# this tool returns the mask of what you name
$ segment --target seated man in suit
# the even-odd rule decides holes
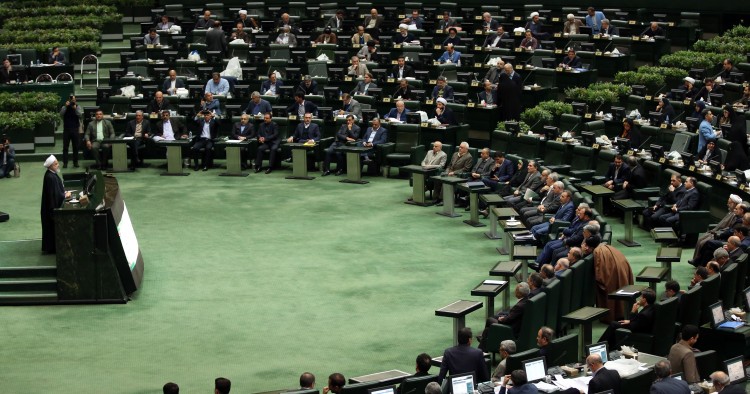
[[[454,45],[459,45],[461,44],[461,40],[459,36],[457,34],[457,29],[453,28],[449,28],[448,31],[448,36],[443,40],[442,45],[444,47],[450,44]]]
[[[473,336],[472,331],[469,327],[463,327],[458,332],[458,345],[446,349],[443,355],[443,359],[438,377],[438,382],[442,382],[448,374],[453,375],[464,373],[474,373],[475,379],[479,382],[484,382],[489,380],[488,372],[482,351],[471,346]]]
[[[405,63],[405,57],[402,55],[400,55],[397,60],[397,64],[392,69],[391,73],[391,77],[395,78],[400,80],[408,77],[415,78],[415,73],[413,67]]]
[[[157,32],[156,28],[151,28],[148,33],[144,36],[143,43],[145,45],[160,45],[160,38]]]
[[[563,59],[559,66],[567,69],[576,68],[582,68],[582,62],[581,58],[577,56],[575,51],[572,47],[568,51],[568,55]]]
[[[456,119],[452,109],[447,106],[447,101],[444,97],[440,97],[436,99],[435,118],[439,121],[441,125],[456,125],[459,123]]]
[[[497,30],[500,24],[497,20],[493,19],[490,13],[488,12],[484,12],[482,16],[481,29],[486,33]]]
[[[157,91],[154,95],[154,99],[150,102],[148,107],[147,112],[151,114],[155,114],[160,113],[165,110],[171,110],[171,105],[170,107],[169,101],[165,100],[161,91]]]
[[[484,90],[478,94],[479,102],[480,100],[480,105],[489,106],[493,105],[497,105],[498,101],[497,95],[497,91],[494,87],[491,81],[485,79],[483,83]]]
[[[572,201],[572,197],[570,191],[566,190],[561,192],[559,201],[560,206],[555,213],[555,215],[547,221],[543,221],[536,224],[531,227],[531,232],[535,239],[540,240],[549,233],[549,226],[557,220],[566,221],[570,222],[573,218],[575,213],[574,205]],[[535,222],[539,220],[543,220],[543,215],[541,218],[537,220],[529,219],[529,223]]]
[[[266,100],[262,99],[260,94],[257,90],[251,93],[251,99],[247,107],[243,111],[243,112],[254,116],[259,114],[272,113],[272,107],[270,103]]]
[[[498,48],[501,44],[501,40],[510,38],[509,33],[505,32],[503,26],[499,25],[495,33],[489,34],[484,43],[483,47],[494,48]]]
[[[108,120],[103,118],[103,110],[97,109],[95,116],[95,120],[89,123],[84,136],[86,148],[88,150],[92,153],[96,161],[97,168],[104,169],[107,167],[107,156],[110,148],[110,144],[104,144],[102,140],[114,138],[115,134],[112,123]]]
[[[288,45],[288,46],[293,48],[297,46],[297,39],[296,35],[292,33],[290,28],[288,25],[281,28],[281,33],[277,37],[275,41],[276,44],[284,45]]]
[[[305,143],[309,141],[313,141],[316,142],[320,140],[320,130],[318,125],[312,122],[312,114],[308,112],[303,115],[303,122],[299,123],[296,128],[294,133],[292,137],[287,138],[287,142],[292,143]]]
[[[679,200],[675,202],[667,213],[659,217],[659,222],[661,226],[668,227],[676,227],[679,222],[679,211],[686,211],[698,209],[700,202],[700,195],[696,187],[697,180],[693,177],[688,177],[685,182],[685,191]]]
[[[419,377],[430,376],[428,372],[431,367],[432,357],[425,353],[420,353],[416,358],[415,373],[407,378],[415,377]],[[434,394],[442,394],[442,391],[439,385],[435,382],[429,382],[437,385],[437,389]],[[400,385],[395,393],[400,394],[408,394],[401,391],[402,386]],[[425,394],[429,394],[430,392],[426,386],[425,390]]]
[[[612,163],[609,164],[608,170],[605,176],[606,182],[602,185],[614,191],[618,191],[622,189],[622,183],[628,179],[630,172],[629,166],[623,162],[623,158],[621,154],[617,154]]]
[[[630,319],[613,322],[609,325],[598,341],[606,341],[610,349],[619,349],[621,344],[617,342],[616,335],[616,331],[619,327],[628,329],[633,333],[646,333],[651,332],[654,322],[654,304],[656,300],[656,295],[653,289],[647,288],[642,291],[641,295],[631,309]]]
[[[396,90],[391,97],[400,100],[415,100],[417,99],[411,87],[406,79],[399,79],[399,86]]]
[[[586,363],[588,367],[592,372],[592,377],[588,385],[588,392],[593,393],[597,393],[608,390],[613,390],[614,394],[620,394],[621,379],[619,373],[614,370],[609,370],[605,368],[600,355],[597,353],[589,355],[586,359]]]
[[[542,356],[548,357],[549,346],[551,341],[555,339],[555,331],[551,327],[544,326],[539,329],[536,339],[537,345],[539,349],[541,357]],[[551,364],[553,360],[548,360]]]
[[[396,102],[396,107],[391,109],[387,115],[386,113],[385,120],[393,120],[401,122],[406,122],[406,116],[410,111],[405,108],[405,104],[401,99]]]
[[[373,82],[373,75],[368,72],[364,74],[364,79],[358,82],[356,86],[350,93],[352,95],[370,95],[369,89],[373,88],[377,88],[377,84]]]
[[[665,34],[664,30],[661,28],[657,22],[651,22],[651,23],[641,34],[641,36],[652,38],[659,36],[663,37]]]
[[[213,113],[209,111],[201,111],[202,118],[196,117],[196,121],[199,127],[199,131],[194,137],[192,141],[191,151],[194,164],[194,171],[198,171],[199,167],[198,160],[201,156],[201,166],[203,171],[207,171],[212,159],[213,149],[213,140],[218,137],[218,123]],[[199,153],[202,148],[204,151],[202,157]]]
[[[530,30],[526,30],[525,34],[525,38],[520,42],[519,48],[532,51],[538,48],[539,44],[539,42],[536,38],[532,36],[532,32]]]
[[[364,26],[357,26],[357,31],[351,38],[352,45],[356,45],[365,46],[367,42],[372,40],[372,36],[366,32]]]
[[[133,142],[128,144],[132,148],[131,165],[131,169],[135,169],[136,165],[143,165],[143,159],[139,157],[138,151],[145,146],[145,140],[148,139],[151,131],[149,121],[144,120],[144,115],[142,110],[137,110],[135,115],[135,119],[129,122],[125,134],[126,137],[133,137]]]
[[[356,100],[348,93],[342,93],[342,101],[343,107],[338,111],[338,115],[354,115],[355,121],[362,118],[362,109],[360,103]]]
[[[528,282],[520,282],[515,286],[514,294],[517,300],[516,304],[507,312],[501,311],[497,312],[494,316],[487,319],[485,327],[480,340],[479,349],[486,351],[490,351],[486,347],[486,342],[490,327],[494,324],[503,324],[511,327],[513,332],[514,337],[518,337],[519,334],[524,311],[530,297],[531,290]]]
[[[217,95],[226,96],[230,91],[230,87],[229,82],[225,79],[221,77],[220,73],[214,72],[212,75],[212,79],[206,83],[204,91],[212,93],[213,95]]]
[[[651,386],[650,394],[685,394],[690,393],[690,386],[682,379],[676,379],[670,376],[672,373],[671,363],[667,360],[659,360],[654,366],[654,374],[656,375],[656,379]]]
[[[318,85],[316,81],[314,81],[310,75],[306,75],[303,80],[298,87],[297,90],[304,92],[307,95],[318,95]]]
[[[265,173],[268,174],[272,171],[278,147],[280,142],[279,138],[278,125],[272,121],[272,117],[270,111],[263,114],[263,122],[259,125],[257,134],[258,144],[257,153],[254,168],[255,166],[255,174],[261,171],[264,152],[269,152],[269,166]]]
[[[395,35],[392,39],[393,44],[397,44],[410,43],[416,39],[408,30],[408,25],[402,23],[398,26],[399,30],[399,33]]]
[[[160,140],[173,141],[179,139],[188,139],[188,133],[184,125],[179,120],[170,118],[170,111],[164,110],[161,114],[161,121],[157,123],[156,130],[152,139],[155,141],[162,141]]]
[[[305,101],[305,95],[302,91],[297,91],[294,95],[294,103],[288,107],[286,110],[290,116],[297,116],[298,119],[303,117],[307,114],[311,114],[311,116],[317,116],[318,109],[316,105],[310,101]]]
[[[609,20],[604,18],[601,22],[601,27],[600,34],[605,37],[610,36],[619,36],[619,29],[615,26],[611,25]]]
[[[652,206],[643,210],[644,228],[650,229],[656,226],[660,223],[660,217],[670,212],[673,205],[681,198],[685,191],[685,188],[679,175],[673,174],[670,179],[670,185],[666,194],[660,197],[658,201]]]
[[[743,387],[744,383],[731,384],[730,378],[725,372],[721,371],[716,371],[710,375],[713,386],[716,393],[725,394],[740,394],[747,393]]]
[[[211,17],[211,11],[209,10],[205,10],[203,14],[197,21],[195,25],[195,29],[207,29],[213,26],[213,20]]]
[[[574,14],[571,13],[566,15],[566,20],[563,27],[563,34],[579,34],[581,28],[583,24],[580,19],[576,18]]]
[[[232,127],[232,139],[242,141],[256,137],[254,127],[252,123],[250,123],[250,117],[246,114],[241,114],[240,121],[235,123]],[[242,158],[241,161],[243,169],[247,167],[247,156],[247,146],[241,149],[241,154]]]
[[[431,150],[427,152],[421,164],[423,166],[436,166],[441,169],[444,168],[447,160],[447,156],[445,152],[442,151],[442,143],[439,141],[435,141]]]
[[[700,383],[700,377],[695,358],[695,352],[694,345],[698,342],[699,328],[691,324],[683,326],[681,333],[681,340],[676,343],[671,347],[667,358],[674,369],[674,373],[683,373],[685,381],[691,383]]]
[[[460,143],[458,151],[454,153],[448,165],[442,175],[461,177],[465,177],[472,167],[473,161],[472,155],[468,153],[469,145],[466,141]],[[442,195],[443,191],[442,182],[439,180],[435,180],[433,184],[433,192],[437,206],[442,206]]]
[[[161,15],[160,22],[157,23],[156,28],[158,30],[162,30],[162,31],[171,29],[174,24],[173,22],[169,20],[169,16],[165,15]]]
[[[387,130],[381,126],[381,122],[379,118],[374,118],[371,122],[371,127],[368,128],[363,137],[361,142],[362,146],[375,148],[378,145],[388,142]],[[364,162],[368,162],[372,161],[369,156],[369,154],[364,154],[362,155]],[[377,158],[378,163],[373,167],[378,169],[381,158]],[[369,167],[368,165],[368,171],[372,172]]]
[[[340,175],[344,173],[345,164],[344,159],[344,155],[342,152],[336,151],[336,148],[358,140],[360,132],[360,127],[355,124],[354,116],[350,114],[346,119],[346,123],[341,126],[336,135],[335,141],[325,150],[325,158],[323,166],[323,172],[322,176],[327,176],[331,174],[330,167],[330,163],[334,155],[336,156],[337,169],[336,176]]]
[[[267,80],[262,83],[260,92],[261,91],[263,95],[274,95],[274,96],[279,94],[279,88],[284,85],[281,80],[277,78],[276,71],[274,70],[269,73]]]
[[[173,70],[169,70],[168,77],[163,83],[162,90],[163,92],[167,92],[170,95],[175,95],[177,89],[181,88],[185,88],[185,84],[184,80],[177,78],[176,70],[172,69]]]
[[[483,183],[494,191],[496,190],[499,183],[508,182],[515,172],[515,167],[511,160],[505,158],[505,154],[499,151],[495,153],[494,160],[495,162],[490,171],[490,173],[487,178],[482,179]]]
[[[500,389],[499,394],[538,394],[539,392],[537,388],[534,384],[528,382],[526,372],[520,369],[512,371],[510,375],[506,375],[503,379]]]
[[[444,98],[448,101],[453,101],[454,94],[454,90],[447,82],[447,78],[441,75],[437,79],[436,85],[433,89],[432,95],[431,97],[435,100],[440,97]]]
[[[53,47],[51,52],[50,52],[47,64],[60,65],[64,65],[66,61],[64,54],[58,49],[60,48],[56,46],[54,47]],[[157,45],[158,43],[158,36],[157,38]],[[154,32],[155,34],[155,29]]]
[[[347,75],[355,77],[364,77],[369,71],[366,65],[362,63],[359,57],[355,55],[356,56],[352,56],[350,65],[347,69]]]
[[[446,50],[445,51],[438,60],[441,63],[450,63],[455,64],[460,67],[461,63],[460,59],[461,53],[455,50],[454,45],[450,43],[445,46]]]

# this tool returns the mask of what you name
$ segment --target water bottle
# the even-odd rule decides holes
[[[193,139],[193,135],[192,131],[190,131],[188,136],[189,138],[189,140],[192,140]]]

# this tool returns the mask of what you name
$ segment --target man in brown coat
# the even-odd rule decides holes
[[[588,242],[594,238],[596,242],[601,240],[597,237],[589,237],[584,243],[584,254],[593,253],[596,285],[596,303],[598,307],[609,309],[609,314],[606,321],[610,322],[626,317],[621,302],[614,300],[608,299],[608,294],[615,291],[624,286],[634,284],[633,273],[628,261],[622,253],[611,245]]]
[[[668,355],[668,359],[672,367],[672,372],[675,373],[683,372],[685,379],[688,383],[698,383],[700,378],[695,358],[695,351],[693,348],[698,339],[699,333],[699,328],[694,325],[685,325],[682,330],[681,335],[681,340],[672,346]]]

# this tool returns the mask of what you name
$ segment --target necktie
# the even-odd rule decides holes
[[[616,180],[618,178],[619,168],[616,168],[615,171],[614,176],[614,180]]]
[[[360,37],[359,41],[360,45],[363,45],[364,43],[364,35],[360,35]]]

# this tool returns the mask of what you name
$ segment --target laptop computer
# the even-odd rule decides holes
[[[524,361],[522,363],[523,370],[526,372],[528,383],[534,383],[539,382],[544,380],[547,374],[546,358],[542,356]]]
[[[712,318],[712,328],[727,328],[734,329],[743,325],[745,323],[730,320],[726,319],[721,300],[709,306]]]
[[[586,354],[587,356],[593,354],[599,354],[604,364],[608,361],[608,347],[607,342],[599,342],[585,346]]]
[[[734,358],[724,361],[724,365],[731,384],[739,383],[747,381],[746,372],[743,366],[743,356],[739,356]]]

